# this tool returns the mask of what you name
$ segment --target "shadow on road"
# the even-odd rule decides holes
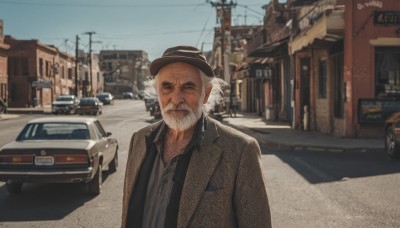
[[[21,194],[13,195],[8,193],[5,184],[0,187],[0,222],[40,221],[55,220],[60,220],[67,216],[72,212],[82,206],[87,202],[97,197],[89,194],[87,185],[83,183],[69,184],[50,184],[28,183],[24,183]],[[103,172],[104,183],[108,176],[107,172]]]
[[[264,147],[262,151],[266,154],[273,154],[289,165],[298,173],[304,177],[308,181],[313,184],[317,184],[326,182],[345,181],[350,178],[359,178],[400,173],[400,161],[390,159],[381,151],[357,152],[340,152],[300,151],[278,150],[270,150]]]

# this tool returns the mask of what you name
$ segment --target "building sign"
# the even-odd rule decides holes
[[[270,67],[262,66],[264,65],[260,65],[256,66],[253,66],[251,70],[250,69],[251,77],[258,79],[264,79],[271,80],[272,78],[272,69]]]
[[[374,24],[381,25],[400,25],[400,11],[375,11],[374,14]]]
[[[220,20],[222,24],[221,25],[225,31],[230,31],[231,29],[231,8],[226,6],[222,7],[223,6],[219,6],[217,9],[217,16]]]
[[[48,80],[40,80],[36,81],[33,81],[32,83],[32,87],[35,87],[36,89],[47,88],[52,88],[52,81]]]
[[[368,7],[383,8],[383,1],[381,0],[368,0],[370,1],[366,1],[362,3],[358,3],[357,5],[357,9],[360,10],[361,10]]]
[[[358,119],[359,123],[382,123],[391,115],[396,112],[400,112],[400,100],[389,100],[369,99],[359,99],[358,106]]]

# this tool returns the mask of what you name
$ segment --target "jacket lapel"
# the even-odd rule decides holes
[[[160,125],[158,124],[152,128],[148,131],[143,134],[137,134],[134,139],[130,146],[128,159],[127,164],[127,168],[125,180],[127,183],[125,189],[126,193],[124,195],[124,205],[123,216],[126,220],[128,205],[130,200],[132,196],[132,192],[135,186],[136,180],[138,176],[141,166],[146,156],[147,152],[147,147],[149,144],[150,136],[153,132]],[[135,145],[135,148],[132,146]],[[144,137],[144,141],[142,137]]]
[[[218,133],[215,124],[208,117],[208,126],[205,132],[205,137],[199,149],[193,150],[189,166],[187,172],[184,185],[182,191],[180,206],[178,217],[178,227],[186,227],[188,224],[196,208],[200,201],[200,199],[205,190],[208,183],[220,159],[222,152],[221,148],[220,148],[213,143],[218,137]]]

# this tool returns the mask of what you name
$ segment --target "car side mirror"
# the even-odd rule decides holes
[[[107,137],[111,136],[113,134],[110,132],[106,132]]]

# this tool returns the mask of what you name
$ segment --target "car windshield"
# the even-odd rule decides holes
[[[111,95],[107,94],[100,94],[96,95],[96,97],[108,97]]]
[[[33,123],[26,125],[22,131],[17,138],[17,141],[32,140],[70,140],[85,139],[89,139],[89,135],[88,126],[84,123]]]
[[[94,105],[95,104],[95,100],[93,99],[83,99],[80,101],[80,105]]]
[[[69,97],[59,97],[55,100],[58,101],[72,101],[73,99],[73,97],[71,97],[67,96]]]

